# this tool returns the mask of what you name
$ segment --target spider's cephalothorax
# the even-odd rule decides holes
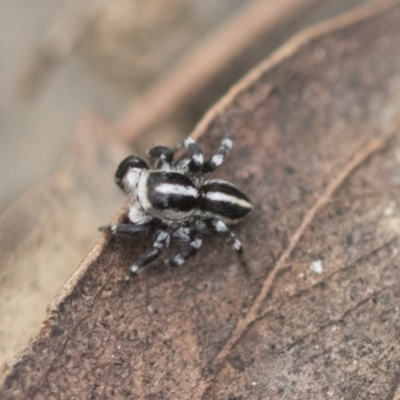
[[[132,199],[128,212],[129,223],[101,227],[100,230],[113,234],[154,234],[153,248],[142,256],[130,269],[130,275],[135,275],[157,258],[169,245],[171,239],[181,243],[184,247],[181,253],[167,261],[170,265],[179,266],[195,254],[201,245],[203,235],[215,232],[221,234],[237,253],[242,262],[242,246],[240,242],[230,230],[227,225],[236,223],[248,214],[252,209],[252,205],[248,197],[232,184],[223,180],[204,180],[204,174],[211,172],[222,164],[232,146],[232,139],[227,137],[222,140],[219,150],[210,160],[205,161],[201,150],[192,138],[188,138],[175,150],[161,146],[154,147],[148,152],[150,166],[143,160],[135,156],[128,157],[120,163],[115,175],[116,184]],[[174,162],[175,151],[182,148],[186,149],[186,156]]]

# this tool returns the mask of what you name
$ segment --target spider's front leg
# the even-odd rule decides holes
[[[112,225],[108,225],[99,227],[99,230],[106,233],[114,235],[147,235],[151,233],[153,226],[151,222],[151,218],[144,213],[137,201],[133,201],[129,208],[128,215],[129,223]]]
[[[164,251],[169,247],[170,241],[170,236],[165,230],[158,229],[156,233],[154,244],[152,249],[140,257],[138,261],[131,267],[129,275],[124,278],[127,282],[130,278],[130,277],[139,274],[144,268],[158,257]]]
[[[150,225],[146,224],[141,225],[123,224],[117,224],[113,225],[109,225],[98,227],[99,231],[107,233],[113,235],[148,235],[151,229]]]
[[[209,160],[204,163],[202,170],[203,173],[207,173],[212,172],[222,164],[228,155],[231,148],[232,148],[233,144],[233,140],[229,137],[225,137],[221,142],[220,146],[216,154]]]
[[[201,149],[193,139],[189,137],[189,138],[184,139],[181,143],[177,148],[178,151],[181,147],[187,149],[188,154],[190,162],[189,161],[188,167],[190,172],[196,172],[200,170],[203,166],[204,162],[204,157]],[[185,159],[181,161],[181,165],[187,162],[189,160]]]
[[[204,157],[201,149],[193,139],[189,137],[182,141],[182,142],[177,149],[181,148],[183,147],[187,149],[190,161],[189,168],[190,171],[193,172],[201,171],[201,173],[208,173],[213,171],[223,163],[229,152],[232,147],[233,143],[232,138],[226,137],[222,140],[219,148],[216,154],[208,161],[204,162]]]
[[[174,155],[174,151],[171,149],[167,147],[163,146],[156,146],[148,151],[148,155],[150,159],[151,160],[157,162],[156,167],[159,169],[167,170],[172,168],[173,159]]]

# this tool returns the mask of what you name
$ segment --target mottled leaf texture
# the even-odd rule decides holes
[[[389,2],[351,14],[312,30],[295,39],[242,80],[207,114],[194,133],[207,153],[212,154],[224,134],[229,133],[236,142],[227,163],[213,175],[232,181],[245,191],[255,204],[254,212],[233,230],[243,242],[249,267],[249,275],[241,269],[233,252],[219,237],[208,238],[196,257],[181,268],[166,267],[160,262],[127,284],[123,280],[130,266],[151,243],[144,239],[101,239],[50,306],[49,316],[41,332],[23,352],[3,369],[0,399],[397,399],[400,373],[400,263],[399,244],[400,216],[400,129],[396,123],[400,108],[400,2]]]

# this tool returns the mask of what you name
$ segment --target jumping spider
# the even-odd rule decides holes
[[[182,252],[166,262],[173,266],[179,266],[195,255],[202,244],[202,236],[214,232],[219,233],[236,252],[239,258],[243,263],[243,251],[241,243],[226,225],[235,224],[251,211],[253,206],[247,196],[231,183],[223,180],[205,180],[204,175],[213,171],[223,163],[233,145],[232,138],[224,137],[216,154],[210,160],[205,161],[201,150],[193,139],[187,138],[176,149],[160,146],[149,149],[148,154],[150,167],[143,159],[132,155],[123,160],[118,167],[115,176],[116,183],[131,199],[128,214],[129,223],[123,224],[103,226],[98,229],[113,235],[126,234],[154,234],[153,248],[139,258],[131,268],[126,280],[139,273],[169,247],[171,239],[184,245]],[[174,154],[181,149],[187,150],[183,157],[174,162]]]

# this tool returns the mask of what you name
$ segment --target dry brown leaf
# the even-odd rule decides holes
[[[3,371],[0,398],[110,398],[248,399],[271,398],[302,399],[320,398],[369,399],[395,398],[398,385],[400,347],[399,336],[399,246],[400,142],[397,121],[400,96],[400,3],[395,1],[357,12],[304,34],[290,43],[236,86],[206,117],[195,132],[207,154],[211,154],[226,131],[236,140],[231,156],[215,176],[231,180],[248,193],[255,205],[254,213],[234,231],[243,240],[252,273],[248,278],[240,270],[232,251],[218,238],[208,239],[195,259],[179,270],[156,265],[127,285],[122,281],[130,265],[151,243],[145,240],[100,240],[50,307],[49,316],[40,334],[20,356]]]

